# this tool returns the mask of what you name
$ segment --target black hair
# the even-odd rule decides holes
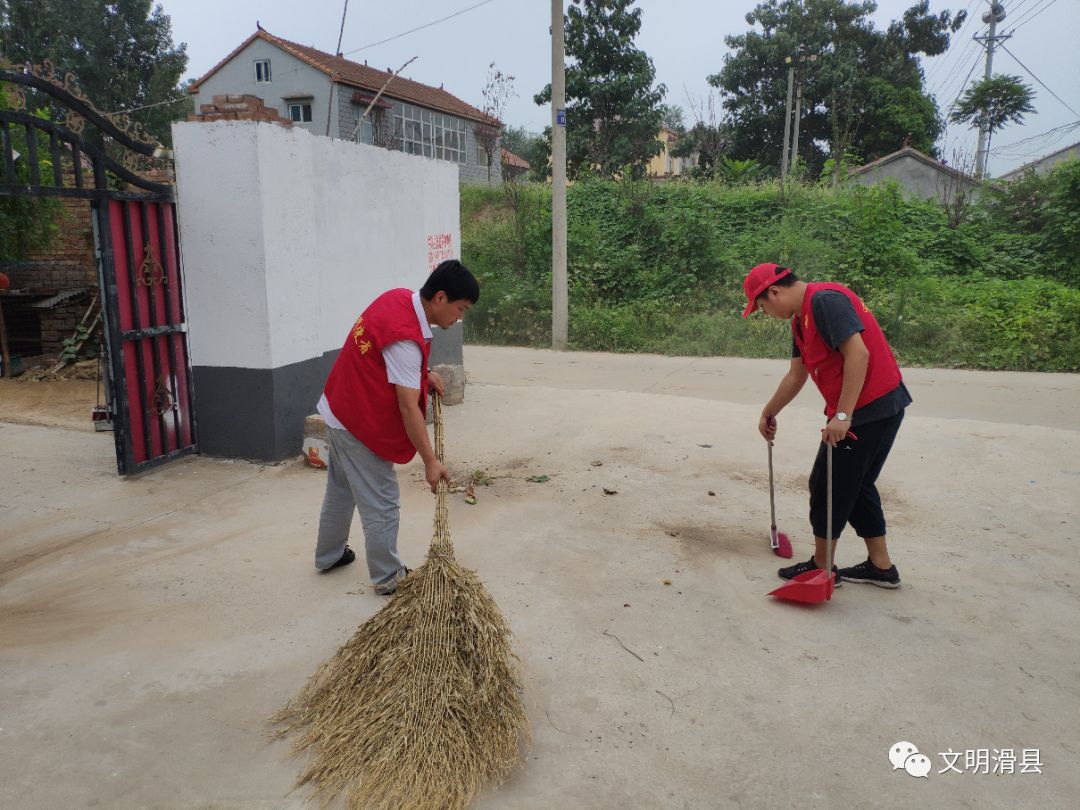
[[[799,281],[795,273],[787,268],[778,266],[775,271],[777,274],[788,271],[788,275],[774,280],[769,286],[786,287],[792,286]],[[767,295],[769,289],[767,288],[754,300],[759,300]]]
[[[421,298],[430,301],[439,291],[444,292],[450,301],[467,299],[474,304],[478,301],[480,292],[478,281],[468,269],[458,260],[447,260],[440,263],[431,273],[420,291]]]

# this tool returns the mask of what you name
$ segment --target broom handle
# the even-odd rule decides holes
[[[442,416],[442,398],[436,391],[432,391],[431,395],[433,414],[435,454],[440,463],[444,463],[444,436]]]
[[[769,481],[770,507],[771,523],[771,527],[774,532],[777,528],[775,514],[774,491],[773,456],[773,443],[770,439],[768,442],[768,459]]]
[[[439,462],[444,464],[444,431],[442,413],[442,397],[435,391],[431,392],[434,429],[434,451]],[[448,485],[445,479],[440,479],[437,488],[438,504],[445,508],[447,501]]]
[[[440,553],[452,556],[453,552],[449,529],[448,516],[448,485],[445,479],[440,479],[437,485],[437,494],[434,524],[434,531],[431,547]],[[444,434],[442,414],[442,399],[439,393],[432,391],[432,409],[434,429],[434,449],[437,459],[444,464]]]

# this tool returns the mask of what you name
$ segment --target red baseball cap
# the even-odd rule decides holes
[[[744,279],[744,291],[747,297],[747,305],[741,317],[746,318],[756,310],[758,306],[756,299],[778,280],[791,274],[792,270],[772,263],[761,263],[752,268]]]

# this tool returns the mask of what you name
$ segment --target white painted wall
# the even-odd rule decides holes
[[[269,369],[307,360],[340,348],[356,316],[379,294],[392,287],[419,288],[429,272],[429,235],[449,234],[454,258],[460,249],[458,170],[454,164],[311,135],[304,130],[263,123],[225,122],[174,124],[179,219],[187,297],[190,351],[193,365]]]

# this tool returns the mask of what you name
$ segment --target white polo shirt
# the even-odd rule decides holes
[[[383,349],[383,356],[387,371],[387,381],[392,384],[420,390],[423,359],[421,348],[412,340],[402,340],[390,344]],[[425,341],[430,343],[433,333],[423,310],[419,290],[412,294],[414,308]],[[333,414],[324,393],[317,404],[317,410],[330,428],[346,429]]]

